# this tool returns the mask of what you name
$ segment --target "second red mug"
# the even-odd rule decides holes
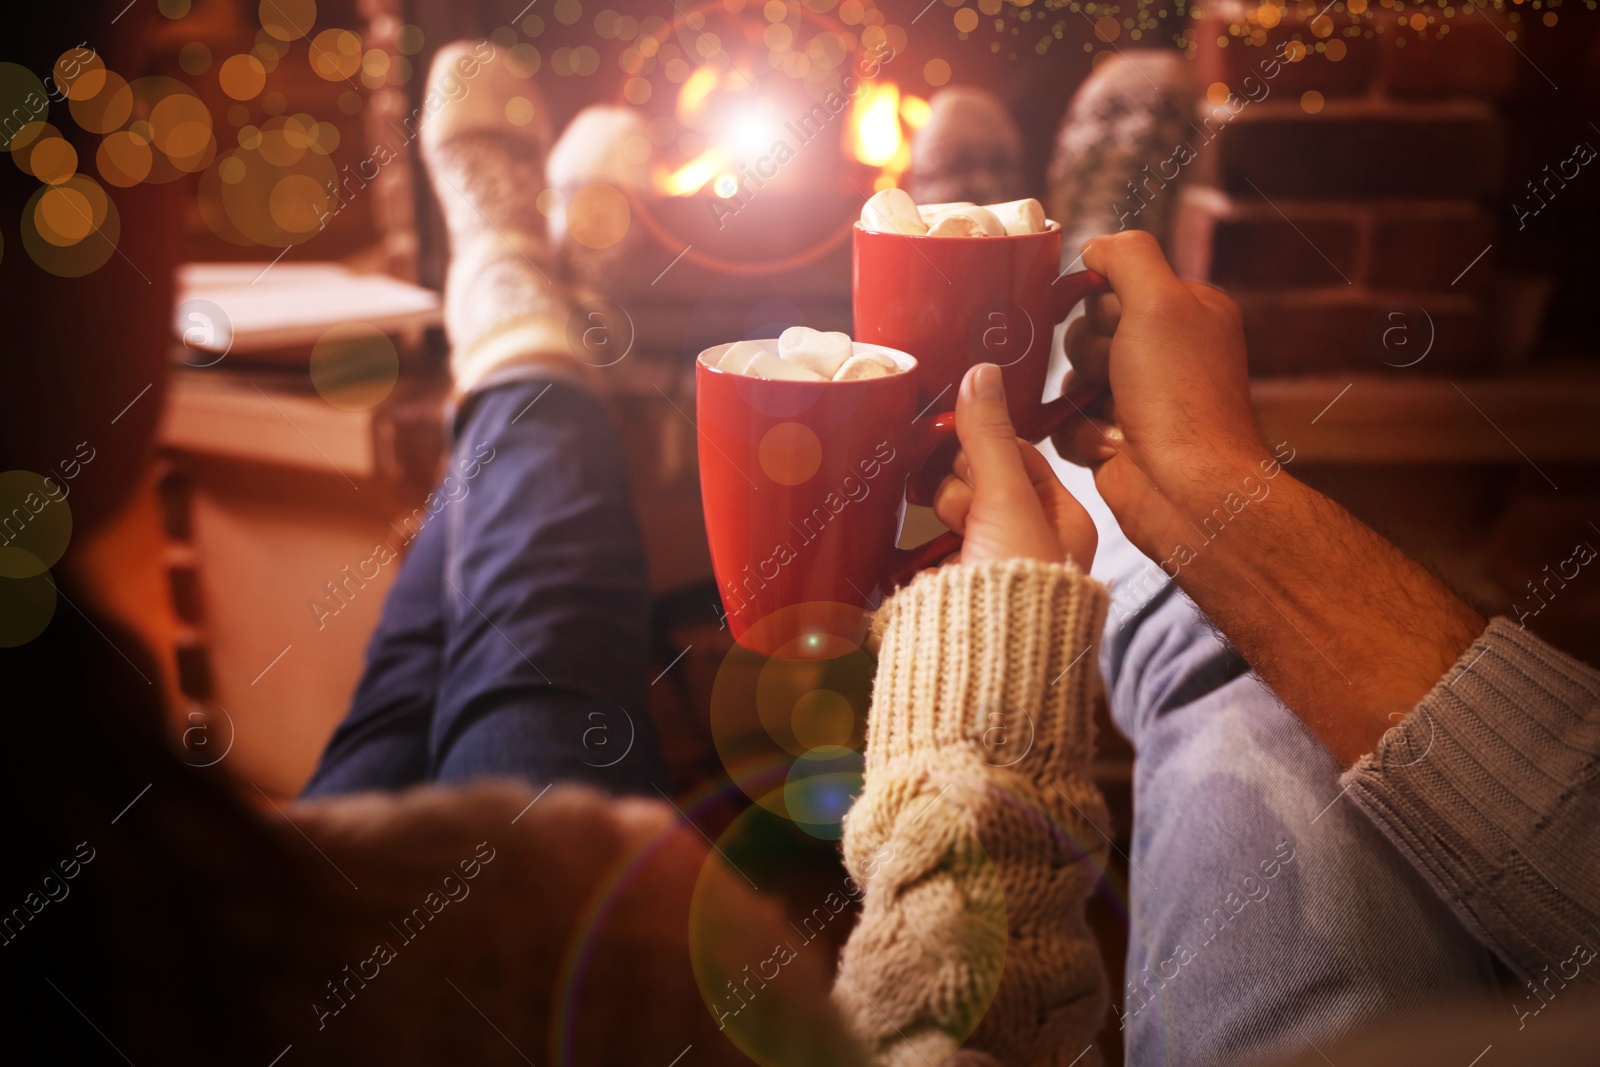
[[[853,230],[853,301],[855,341],[905,351],[916,358],[919,404],[953,405],[955,391],[968,367],[985,361],[1002,366],[1009,408],[1019,436],[1034,442],[1047,438],[1097,397],[1093,394],[1069,395],[1045,403],[1042,397],[1054,328],[1086,296],[1110,290],[1105,278],[1091,270],[1059,275],[1061,231],[1053,221],[1043,233],[997,237],[929,237],[863,230],[858,223]]]
[[[959,547],[959,537],[947,533],[912,551],[895,548],[904,512],[907,481],[943,443],[954,439],[953,412],[930,416],[918,399],[917,361],[901,351],[888,351],[901,372],[864,380],[810,382],[760,379],[718,370],[714,365],[730,345],[718,345],[700,354],[695,369],[701,491],[713,569],[731,633],[744,647],[764,655],[783,654],[808,634],[826,633],[859,641],[865,634],[867,615],[890,590]],[[754,341],[776,354],[776,340]]]

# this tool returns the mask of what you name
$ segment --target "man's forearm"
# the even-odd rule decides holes
[[[1176,580],[1282,700],[1346,767],[1374,748],[1383,734],[1421,699],[1485,627],[1484,619],[1425,569],[1329,499],[1283,473],[1271,481],[1271,493],[1241,511],[1178,569]]]

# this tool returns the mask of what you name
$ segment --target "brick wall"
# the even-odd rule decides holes
[[[1205,98],[1197,108],[1193,159],[1180,198],[1172,251],[1180,272],[1225,286],[1244,308],[1253,371],[1260,375],[1378,369],[1403,363],[1408,355],[1385,342],[1394,313],[1426,307],[1434,342],[1418,371],[1443,373],[1490,368],[1498,358],[1496,317],[1489,290],[1496,254],[1474,261],[1495,239],[1503,215],[1490,208],[1507,184],[1508,127],[1499,104],[1535,74],[1503,34],[1514,27],[1500,14],[1462,9],[1452,18],[1412,4],[1397,12],[1373,2],[1250,4],[1224,1],[1207,5],[1190,38]]]

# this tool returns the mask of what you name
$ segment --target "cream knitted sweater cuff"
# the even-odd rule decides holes
[[[922,575],[886,603],[876,623],[879,659],[868,729],[865,788],[844,823],[846,867],[864,890],[862,916],[843,953],[834,1002],[879,1067],[938,1065],[958,1049],[987,1053],[1005,1067],[1098,1065],[1098,1053],[1086,1051],[1104,1015],[1109,995],[1103,966],[1082,909],[1103,868],[1109,818],[1087,771],[1093,750],[1092,699],[1097,683],[1095,647],[1106,607],[1105,590],[1070,567],[1027,561],[950,566]]]
[[[1105,589],[1070,565],[1011,559],[1002,562],[946,567],[926,572],[883,604],[872,625],[879,660],[865,760],[868,772],[898,756],[953,746],[970,747],[992,766],[1006,767],[1047,783],[1093,755],[1091,704],[1099,683],[1095,650],[1109,602]]]

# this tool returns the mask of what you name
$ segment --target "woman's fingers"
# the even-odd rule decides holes
[[[1084,507],[1061,482],[1047,460],[1033,445],[1018,441],[1023,463],[1047,518],[1055,530],[1064,553],[1086,572],[1096,552],[1098,536],[1093,521]]]
[[[1017,443],[1024,470],[1036,491],[1042,486],[1053,486],[1065,490],[1044,456],[1030,443],[1018,437]]]
[[[945,478],[936,491],[932,505],[936,517],[948,528],[958,534],[965,534],[967,517],[971,509],[973,498],[972,486],[954,474]]]

